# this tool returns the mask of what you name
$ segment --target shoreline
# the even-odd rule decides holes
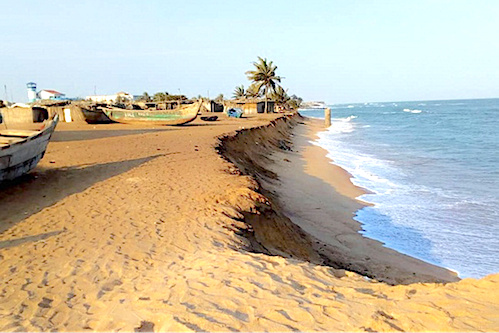
[[[350,182],[350,174],[340,167],[331,163],[324,150],[310,142],[317,132],[322,129],[322,123],[308,118],[295,119],[301,115],[294,119],[290,119],[276,127],[277,133],[269,133],[263,129],[262,131],[272,144],[268,146],[258,145],[246,153],[245,160],[237,159],[242,153],[238,147],[232,146],[232,161],[246,174],[252,174],[261,186],[260,192],[271,200],[273,209],[277,214],[265,216],[267,220],[273,222],[264,224],[260,219],[248,218],[255,231],[256,237],[265,248],[273,248],[275,254],[297,256],[297,249],[301,247],[302,259],[340,269],[346,269],[377,280],[392,284],[407,284],[419,282],[454,282],[460,280],[455,273],[446,269],[420,260],[383,246],[381,242],[365,237],[358,232],[362,229],[361,223],[353,219],[355,212],[367,204],[355,198],[366,191]],[[292,230],[285,236],[278,234],[283,230]],[[239,142],[245,141],[243,134],[239,133]],[[291,239],[295,242],[293,246],[289,245]],[[286,149],[282,149],[283,143]]]
[[[337,214],[350,220],[345,226],[355,232],[347,207],[359,207],[359,202],[333,191],[331,184],[298,170],[307,164],[300,154],[300,144],[306,142],[310,127],[297,117],[285,115],[260,115],[241,119],[220,118],[217,122],[208,124],[198,120],[187,127],[145,127],[114,124],[90,126],[86,124],[62,124],[56,129],[44,159],[32,173],[2,187],[0,194],[0,275],[5,277],[0,284],[0,331],[349,331],[496,330],[499,326],[497,296],[498,274],[480,280],[465,279],[455,283],[413,283],[406,286],[403,273],[398,284],[393,286],[328,263],[327,246],[292,222],[300,215],[300,207],[283,197],[283,173],[303,183],[284,183],[289,185],[313,188],[338,198]],[[310,198],[301,201],[308,212]],[[288,217],[288,209],[296,215]]]

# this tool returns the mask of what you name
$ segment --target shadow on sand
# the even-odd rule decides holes
[[[105,138],[123,136],[134,135],[166,131],[174,130],[178,130],[178,128],[170,127],[164,127],[166,128],[136,129],[124,129],[116,130],[105,128],[107,129],[91,130],[65,130],[55,131],[52,136],[51,142],[60,142],[77,141],[98,139]]]
[[[96,183],[118,175],[128,171],[162,155],[160,154],[144,158],[115,162],[92,165],[82,165],[64,168],[54,169],[49,169],[37,168],[31,173],[18,178],[14,180],[5,182],[0,184],[0,233],[4,232],[19,222],[49,206],[54,204],[68,196],[83,191]]]

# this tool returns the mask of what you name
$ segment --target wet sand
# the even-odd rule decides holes
[[[279,115],[265,115],[241,120],[223,118],[213,124],[198,120],[187,127],[141,127],[117,124],[99,125],[60,123],[44,158],[33,172],[15,181],[0,186],[0,331],[292,331],[351,331],[424,330],[493,331],[499,329],[498,274],[479,280],[469,279],[447,284],[428,282],[457,280],[452,273],[381,247],[379,243],[365,239],[356,232],[360,227],[351,219],[353,211],[363,204],[352,199],[360,190],[349,185],[348,175],[338,168],[334,177],[328,176],[332,166],[325,160],[324,152],[306,144],[317,128],[296,118],[279,120],[270,124]],[[320,223],[315,218],[331,214],[341,227],[321,229],[331,224]],[[333,211],[317,212],[333,202]],[[315,189],[310,193],[297,191],[297,187]]]

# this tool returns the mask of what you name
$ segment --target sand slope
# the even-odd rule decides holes
[[[210,125],[198,121],[189,127],[142,128],[117,124],[92,126],[75,124],[60,124],[44,159],[33,173],[15,182],[2,185],[0,195],[0,331],[167,331],[201,331],[379,330],[495,330],[499,329],[498,274],[478,281],[470,279],[444,285],[427,283],[393,286],[367,279],[357,274],[300,260],[307,257],[313,262],[320,256],[307,245],[309,235],[286,224],[288,234],[303,233],[292,240],[298,247],[276,243],[275,248],[283,256],[272,256],[262,253],[270,249],[259,248],[253,227],[243,220],[250,217],[283,214],[272,208],[271,199],[262,195],[258,184],[252,177],[240,175],[238,169],[218,155],[215,149],[220,144],[216,136],[239,129],[267,124],[269,116],[257,119],[223,120]]]

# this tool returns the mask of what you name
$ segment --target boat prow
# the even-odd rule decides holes
[[[46,121],[43,128],[38,131],[34,131],[11,129],[0,130],[0,182],[6,180],[11,180],[31,171],[43,157],[52,134],[54,131],[60,117],[56,114],[52,119]]]

